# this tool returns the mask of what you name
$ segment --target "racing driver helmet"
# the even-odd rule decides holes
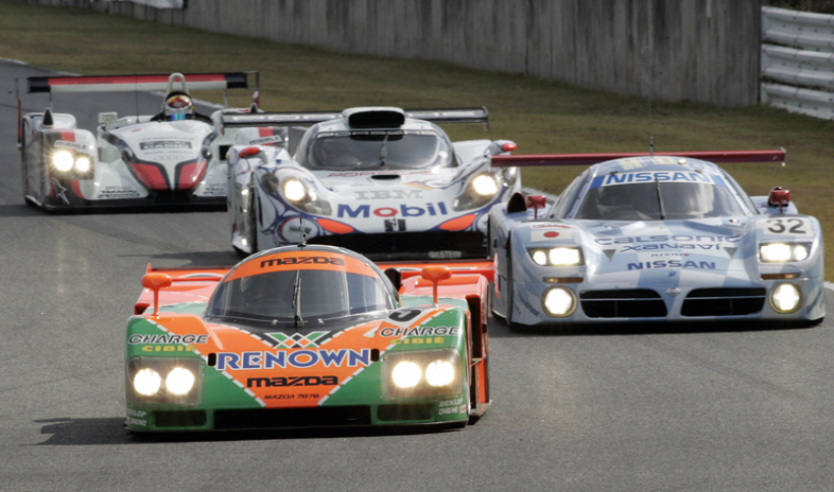
[[[194,114],[194,106],[191,97],[184,93],[170,93],[167,97],[163,107],[163,112],[166,120],[175,121],[187,119]]]

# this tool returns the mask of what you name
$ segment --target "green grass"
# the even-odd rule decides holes
[[[471,70],[446,63],[339,54],[310,47],[272,43],[266,40],[215,34],[183,27],[163,25],[83,10],[30,6],[17,2],[0,0],[0,57],[19,59],[34,65],[86,74],[197,72],[259,70],[261,74],[262,108],[277,111],[336,109],[361,105],[389,105],[407,107],[441,107],[486,106],[490,112],[490,130],[486,133],[477,125],[450,125],[446,128],[453,140],[478,138],[511,139],[519,144],[518,153],[648,151],[649,136],[653,134],[656,151],[766,149],[784,147],[789,151],[786,168],[775,164],[734,164],[725,166],[751,195],[763,195],[776,184],[789,188],[800,211],[817,216],[827,233],[834,224],[834,207],[829,206],[834,185],[834,123],[761,106],[734,110],[693,103],[651,104],[641,99],[582,89],[534,77]],[[524,169],[524,184],[558,194],[584,167]],[[834,243],[826,244],[828,279],[834,275]],[[234,90],[231,105],[246,106],[250,95]],[[218,93],[200,96],[220,101]]]

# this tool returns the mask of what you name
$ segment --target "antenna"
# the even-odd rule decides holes
[[[134,74],[134,93],[135,97],[136,119],[136,123],[139,123],[139,113],[138,92],[138,74]]]

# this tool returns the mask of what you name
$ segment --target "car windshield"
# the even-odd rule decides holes
[[[355,132],[348,134],[322,134],[313,140],[307,152],[306,164],[310,169],[339,171],[346,170],[404,170],[421,169],[436,166],[449,166],[452,161],[452,153],[444,139],[432,132],[406,132],[399,130],[395,132]]]
[[[297,314],[305,322],[318,324],[329,319],[393,309],[393,301],[379,278],[345,271],[305,269],[287,269],[239,278],[222,283],[214,295],[207,313],[209,317],[233,318],[256,321],[294,322]],[[298,312],[293,304],[294,298],[298,303]]]
[[[596,220],[676,220],[745,215],[744,211],[727,186],[722,183],[703,182],[665,181],[658,176],[658,181],[623,183],[609,182],[610,176],[604,176],[602,182],[595,180],[586,194],[574,218]],[[632,173],[636,175],[653,173]],[[620,179],[628,175],[620,175]]]

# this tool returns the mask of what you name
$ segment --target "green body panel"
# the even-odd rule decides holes
[[[459,327],[458,336],[407,336],[391,339],[391,343],[377,362],[372,363],[321,401],[319,405],[328,407],[362,405],[370,406],[372,423],[388,425],[459,421],[466,419],[469,402],[469,373],[466,338],[466,316],[469,308],[465,300],[441,298],[440,304],[453,307],[422,324],[421,327]],[[259,409],[263,407],[255,397],[220,371],[207,365],[195,346],[175,343],[150,344],[126,343],[126,381],[128,386],[127,364],[135,357],[157,357],[172,360],[200,360],[202,373],[202,394],[198,403],[193,405],[178,404],[133,404],[128,407],[127,428],[136,431],[210,430],[214,427],[214,409]],[[454,349],[460,356],[461,385],[445,394],[389,400],[383,394],[383,365],[387,355],[408,352],[422,352],[435,349]],[[399,404],[420,404],[432,406],[430,418],[415,420],[379,420],[377,411],[378,406]],[[155,426],[154,411],[205,410],[206,425],[191,425],[183,427]],[[134,316],[127,323],[126,342],[133,336],[155,336],[166,335],[166,331],[143,316]],[[165,313],[191,314],[201,316],[205,311],[206,303],[191,302],[163,307]],[[402,306],[426,308],[433,304],[433,298],[425,296],[402,296]],[[340,348],[335,342],[327,348]],[[293,375],[288,368],[287,376]]]

